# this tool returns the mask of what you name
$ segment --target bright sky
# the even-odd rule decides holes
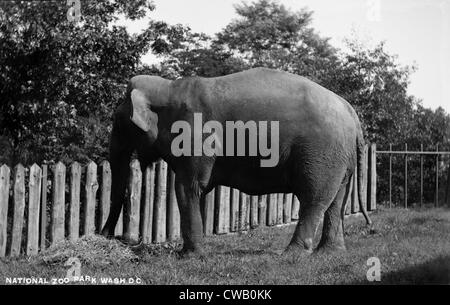
[[[305,6],[314,11],[313,18],[313,27],[320,32],[322,36],[330,37],[333,45],[343,48],[343,38],[355,36],[372,46],[385,39],[387,49],[390,53],[399,55],[399,61],[403,64],[416,64],[419,70],[412,75],[409,92],[419,98],[423,99],[423,104],[434,109],[441,106],[450,113],[450,0],[341,0],[337,1],[329,0],[278,0],[292,10],[298,10]],[[195,31],[213,34],[219,31],[233,19],[237,17],[233,5],[242,2],[239,0],[154,0],[156,7],[155,11],[151,12],[150,18],[165,21],[172,24],[181,23],[189,26]],[[132,31],[137,31],[146,25],[146,21],[138,21],[128,27]],[[151,61],[155,59],[151,56],[145,56],[144,61]]]

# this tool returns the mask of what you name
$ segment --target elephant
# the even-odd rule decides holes
[[[161,158],[166,161],[176,174],[175,191],[179,208],[183,245],[179,255],[202,255],[203,232],[201,199],[216,186],[223,185],[238,189],[250,195],[260,195],[272,193],[294,193],[301,203],[300,215],[292,237],[285,251],[308,254],[323,250],[337,251],[346,249],[343,234],[344,209],[350,186],[350,178],[354,175],[358,182],[360,208],[368,225],[372,223],[366,212],[363,195],[363,178],[364,140],[361,124],[355,111],[346,100],[307,78],[287,72],[266,68],[254,68],[249,70],[218,77],[188,77],[175,80],[168,80],[158,76],[142,75],[135,76],[129,81],[125,98],[115,111],[110,141],[110,159],[112,175],[112,202],[109,215],[101,233],[105,237],[112,237],[123,204],[129,175],[129,164],[132,153],[136,152],[142,168]],[[261,141],[275,141],[279,154],[276,164],[263,165],[262,161],[267,160],[267,154],[220,154],[215,149],[212,154],[181,154],[173,149],[173,141],[180,136],[173,128],[175,122],[182,122],[192,127],[195,123],[195,114],[201,115],[203,119],[225,125],[229,122],[278,122],[278,132],[259,139]],[[226,145],[233,153],[233,141],[228,144],[228,135],[226,141],[217,136],[215,146],[226,150]],[[313,249],[313,241],[320,223],[324,223],[318,248]],[[250,132],[245,132],[245,149],[250,147]],[[210,133],[200,134],[200,139],[204,140],[213,133],[211,128]],[[192,140],[199,135],[194,131]]]

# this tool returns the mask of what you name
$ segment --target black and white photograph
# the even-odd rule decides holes
[[[72,0],[26,1],[4,0],[0,2],[0,286],[147,286],[152,295],[165,294],[171,302],[222,303],[248,300],[263,303],[279,299],[281,286],[287,286],[284,295],[297,295],[297,285],[450,285],[450,0]]]

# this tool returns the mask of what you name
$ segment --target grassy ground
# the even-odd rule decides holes
[[[386,210],[382,209],[372,214],[374,224],[371,229],[365,228],[363,218],[353,218],[346,221],[346,240],[347,252],[327,255],[298,256],[294,255],[276,255],[277,251],[283,249],[289,241],[295,226],[257,229],[247,234],[208,237],[205,246],[207,259],[178,259],[173,252],[180,245],[172,244],[163,246],[139,247],[132,251],[116,241],[108,241],[98,237],[75,244],[62,244],[56,249],[51,249],[35,258],[6,259],[0,261],[0,284],[4,283],[4,277],[64,277],[68,268],[63,266],[67,257],[74,255],[79,257],[82,263],[81,271],[83,276],[104,277],[140,278],[145,284],[368,284],[366,273],[369,268],[366,264],[368,257],[378,257],[381,262],[381,284],[418,284],[437,283],[450,284],[450,209],[407,210],[401,209]]]

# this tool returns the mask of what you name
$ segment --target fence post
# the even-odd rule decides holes
[[[230,218],[230,188],[225,186],[220,186],[216,188],[215,201],[216,221],[215,234],[224,234],[229,232]]]
[[[10,176],[10,170],[8,166],[2,165],[0,168],[0,257],[5,257],[6,252],[7,230],[7,222],[8,204],[9,198]]]
[[[436,181],[435,188],[435,207],[438,207],[439,203],[439,154],[437,153],[436,156],[435,160],[436,164],[436,172],[435,183]],[[436,152],[438,152],[439,152],[439,146],[437,143],[436,148]]]
[[[423,154],[420,154],[420,207],[422,207],[423,203]],[[421,144],[421,152],[423,152],[423,144]]]
[[[250,208],[250,224],[251,228],[255,228],[258,227],[258,220],[259,222],[258,213],[258,196],[254,195],[252,195],[250,201],[251,199]]]
[[[406,142],[405,144],[405,149],[404,168],[404,207],[407,208],[408,208],[408,153],[407,155],[408,147]]]
[[[249,200],[248,195],[242,192],[240,192],[239,197],[239,208],[238,227],[238,231],[245,231],[247,228],[248,224],[247,217],[249,209]]]
[[[73,162],[71,166],[70,187],[70,195],[69,220],[68,228],[69,230],[69,238],[72,242],[79,238],[79,229],[80,207],[80,196],[81,174],[81,165],[77,162]]]
[[[167,213],[168,215],[167,222],[168,240],[177,240],[180,236],[180,215],[176,196],[175,187],[175,173],[170,168],[168,176],[168,209]]]
[[[450,207],[450,163],[449,165],[447,175],[446,187],[445,200],[447,206]]]
[[[107,218],[109,214],[111,202],[111,172],[110,163],[105,159],[101,164],[102,171],[101,188],[101,196],[99,210],[99,231],[101,231],[106,222]]]
[[[13,257],[20,255],[20,250],[22,239],[22,234],[24,218],[25,196],[25,173],[24,168],[22,164],[18,164],[15,168],[14,172],[14,202],[13,211],[14,209],[13,224],[11,243],[10,256]]]
[[[267,224],[268,226],[272,226],[276,224],[277,214],[277,194],[275,193],[273,193],[268,195],[268,205]]]
[[[230,205],[231,209],[230,216],[230,231],[234,232],[237,231],[239,222],[239,208],[240,194],[239,190],[232,188],[231,189],[231,194]]]
[[[137,243],[139,239],[139,229],[140,207],[141,198],[142,182],[142,174],[139,161],[135,158],[130,165],[129,194],[127,202],[127,216],[125,220],[125,240],[129,242]]]
[[[29,182],[29,195],[28,218],[27,245],[26,255],[34,255],[38,253],[39,247],[39,222],[40,216],[39,212],[40,208],[41,186],[41,170],[39,166],[34,163],[30,169]]]
[[[294,220],[298,220],[299,218],[300,206],[300,202],[296,195],[294,193],[293,197],[292,208],[292,219]]]
[[[266,225],[267,217],[267,204],[268,196],[266,195],[260,195],[262,196],[258,196],[258,215],[259,213],[258,222],[259,226],[264,226]]]
[[[95,214],[96,198],[96,194],[98,189],[97,172],[97,166],[92,160],[87,166],[85,190],[86,198],[84,213],[84,235],[91,235],[95,233]]]
[[[389,153],[389,208],[392,208],[392,153]],[[389,151],[392,152],[392,144],[389,144]]]
[[[152,243],[153,213],[154,208],[155,180],[155,163],[153,163],[146,168],[145,175],[144,203],[143,212],[141,220],[141,230],[142,238],[144,243]]]
[[[292,198],[293,194],[291,193],[287,193],[289,194],[284,194],[284,204],[283,202],[284,207],[283,222],[286,223],[286,224],[291,222],[292,212]]]
[[[367,194],[368,199],[367,202],[367,210],[371,211],[376,209],[376,181],[377,177],[376,170],[376,144],[371,144],[369,152],[369,166],[368,175],[369,177],[368,182],[368,186],[369,188]]]
[[[358,202],[359,202],[358,193],[358,169],[360,168],[356,164],[355,171],[351,180],[353,187],[352,186],[351,201],[351,213],[354,214],[358,212],[359,211],[359,207]]]
[[[277,209],[276,224],[281,224],[283,223],[284,205],[284,194],[282,193],[278,193],[277,196]]]
[[[43,250],[46,248],[46,243],[47,221],[47,203],[48,181],[48,165],[43,164],[41,168],[42,168],[41,199],[41,207],[40,211],[41,215],[40,222],[40,249]]]
[[[204,233],[207,237],[208,236],[213,234],[214,224],[214,216],[215,194],[215,190],[213,189],[208,193],[204,195]]]
[[[157,163],[156,170],[157,180],[157,184],[155,204],[154,226],[153,231],[154,237],[154,241],[158,243],[166,241],[166,206],[167,192],[166,194],[167,186],[167,163],[161,160]]]
[[[65,204],[65,188],[66,168],[64,164],[59,162],[54,166],[53,185],[52,184],[53,191],[52,221],[51,224],[51,237],[52,245],[64,239],[65,212],[64,208]]]

